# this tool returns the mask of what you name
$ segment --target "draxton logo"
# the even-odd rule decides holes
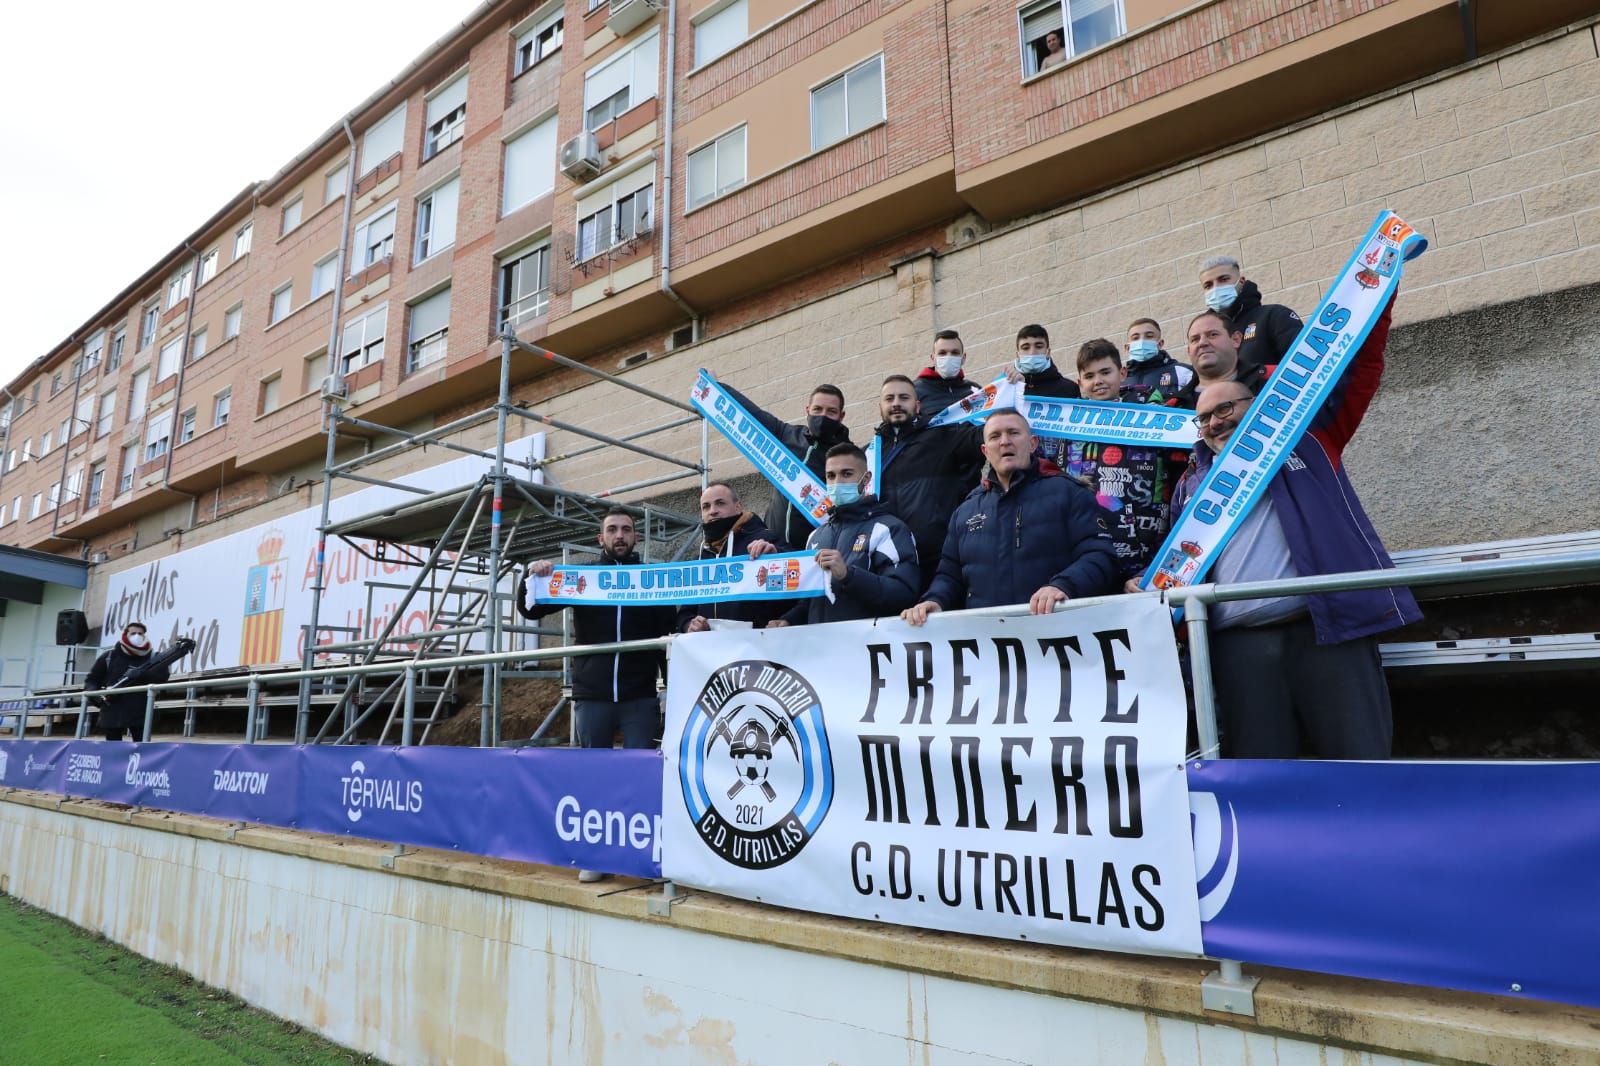
[[[132,753],[128,759],[124,776],[124,784],[134,787],[149,788],[157,795],[165,796],[170,794],[171,784],[167,770],[143,771],[139,769],[141,758],[140,753]]]
[[[254,795],[265,794],[269,782],[270,772],[213,769],[213,791]]]
[[[410,779],[368,776],[363,761],[357,759],[351,763],[350,776],[340,778],[342,789],[342,804],[351,823],[359,823],[365,810],[388,811],[403,813],[420,813],[423,809],[423,781]]]
[[[790,861],[817,831],[830,806],[833,793],[833,771],[819,697],[810,683],[795,670],[769,661],[740,660],[714,670],[687,717],[680,746],[679,775],[686,806],[705,844],[728,862],[745,869],[769,869]]]
[[[1210,921],[1222,911],[1227,903],[1236,879],[1239,861],[1238,820],[1232,804],[1228,802],[1225,818],[1216,796],[1209,792],[1190,790],[1189,797],[1201,921]]]

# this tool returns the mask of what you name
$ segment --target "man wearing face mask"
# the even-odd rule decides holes
[[[810,393],[805,408],[805,421],[801,424],[787,423],[757,406],[738,390],[724,383],[723,388],[735,399],[814,474],[821,478],[828,449],[838,444],[849,442],[848,429],[844,426],[845,406],[842,390],[831,384],[819,384]],[[810,521],[781,494],[774,492],[765,515],[766,525],[787,545],[803,543],[813,527]]]
[[[1302,328],[1302,321],[1296,312],[1284,305],[1264,304],[1258,287],[1243,276],[1237,259],[1229,255],[1218,255],[1208,259],[1201,265],[1200,280],[1206,307],[1227,317],[1230,332],[1240,334],[1238,357],[1241,368],[1276,365],[1287,355]]]
[[[1020,329],[1016,341],[1016,357],[1006,376],[1010,382],[1023,382],[1026,397],[1081,398],[1081,392],[1076,381],[1063,375],[1053,361],[1048,333],[1041,325],[1031,324]],[[1067,461],[1066,440],[1034,437],[1034,450],[1040,457],[1060,469]]]
[[[911,381],[903,375],[890,375],[881,385],[879,405],[881,421],[876,431],[880,449],[881,485],[871,486],[889,511],[909,525],[915,540],[921,574],[918,590],[927,586],[937,569],[950,515],[976,484],[982,469],[981,428],[973,422],[928,428]]]
[[[922,418],[929,420],[949,406],[976,391],[973,385],[964,375],[965,347],[956,330],[941,330],[934,335],[931,364],[920,371],[915,382],[915,392],[921,406]]]
[[[745,510],[737,492],[727,483],[715,482],[707,485],[700,498],[703,538],[698,558],[705,560],[747,555],[752,559],[788,549],[753,512]],[[692,633],[712,629],[712,619],[760,627],[782,614],[788,605],[780,601],[758,600],[731,600],[726,602],[686,604],[678,608],[676,630]]]
[[[1151,318],[1140,318],[1129,325],[1125,345],[1125,387],[1148,389],[1145,401],[1169,406],[1193,408],[1196,376],[1193,368],[1176,360],[1164,349],[1160,324]],[[1082,385],[1080,368],[1080,390]]]
[[[816,562],[830,576],[826,595],[800,601],[771,627],[893,616],[916,601],[921,576],[912,531],[869,492],[861,491],[868,476],[866,452],[848,442],[832,447],[826,457],[825,474],[828,496],[836,507],[828,523],[813,531],[805,548],[817,552]]]
[[[131,622],[124,626],[117,644],[97,658],[85,679],[85,688],[91,690],[107,688],[126,678],[129,685],[159,684],[171,679],[168,665],[149,665],[152,647],[143,623]],[[130,729],[142,733],[147,697],[143,691],[93,698],[99,708],[99,724],[107,741],[121,741]]]
[[[1390,756],[1392,725],[1389,697],[1380,662],[1377,635],[1421,619],[1421,613],[1407,588],[1394,587],[1219,603],[1210,608],[1211,660],[1225,754],[1245,758],[1292,758],[1303,754],[1332,759],[1384,759]],[[1393,565],[1345,474],[1340,457],[1380,385],[1392,300],[1299,442],[1224,547],[1207,579],[1220,585],[1388,568]],[[1193,465],[1173,492],[1171,515],[1176,522],[1214,459],[1248,417],[1253,391],[1238,381],[1223,381],[1201,392],[1195,418],[1203,436],[1194,449]]]

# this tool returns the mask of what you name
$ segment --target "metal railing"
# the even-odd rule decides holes
[[[1207,623],[1211,603],[1388,587],[1419,587],[1533,579],[1600,580],[1600,549],[1565,554],[1467,563],[1460,562],[1226,585],[1206,584],[1172,590],[1132,594],[1157,597],[1183,610],[1190,641],[1195,708],[1201,753],[1208,756],[1218,751],[1215,693],[1210,666]],[[264,681],[276,682],[401,673],[404,705],[401,745],[410,745],[414,738],[416,689],[419,671],[544,661],[575,656],[670,649],[677,635],[632,641],[478,653],[422,660],[392,661],[287,671],[251,671],[226,677],[197,678],[76,693],[77,707],[18,712],[17,736],[24,735],[26,718],[44,715],[77,715],[76,737],[87,735],[91,696],[146,694],[146,710],[141,737],[148,742],[153,728],[157,692],[247,686],[245,743],[265,740],[267,721],[261,714],[260,691]],[[963,618],[1017,616],[1028,612],[1026,604],[935,613],[928,619],[928,625],[942,626]],[[1055,607],[1060,613],[1125,599],[1127,594],[1066,600]]]

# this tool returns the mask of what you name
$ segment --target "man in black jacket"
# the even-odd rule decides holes
[[[737,492],[727,483],[715,482],[707,485],[700,498],[703,538],[698,558],[704,560],[746,555],[753,559],[769,553],[785,551],[789,548],[768,529],[764,522],[752,512],[745,510]],[[710,630],[712,619],[742,622],[758,628],[782,614],[789,605],[781,601],[763,600],[731,600],[726,602],[686,604],[677,609],[676,631],[692,633]]]
[[[914,604],[920,585],[920,572],[912,532],[873,495],[860,491],[867,474],[867,457],[861,448],[848,443],[831,447],[826,458],[825,474],[829,498],[836,505],[829,522],[812,532],[806,547],[817,552],[817,564],[831,577],[826,595],[802,600],[771,626],[807,624],[891,616]]]
[[[1202,264],[1199,277],[1206,307],[1227,317],[1230,332],[1240,334],[1239,362],[1242,369],[1279,364],[1292,348],[1303,324],[1297,313],[1286,306],[1263,303],[1259,288],[1243,276],[1238,260],[1230,255],[1218,255],[1208,259]]]
[[[1048,614],[1063,600],[1117,592],[1116,564],[1107,515],[1086,489],[1068,477],[1042,473],[1033,455],[1029,423],[1019,411],[1001,408],[990,415],[985,423],[983,452],[993,472],[952,515],[937,576],[920,601],[902,613],[903,619],[917,626],[937,611],[1028,603],[1033,614]]]
[[[920,371],[915,382],[915,393],[921,405],[922,418],[931,419],[950,405],[972,394],[977,388],[964,374],[965,350],[958,331],[948,329],[938,331],[934,336],[931,364]]]
[[[148,666],[152,649],[144,623],[131,622],[124,626],[117,644],[97,658],[85,679],[85,689],[92,690],[108,688],[127,677],[129,685],[159,684],[170,679],[170,671],[167,665]],[[130,729],[142,732],[147,702],[146,692],[136,692],[127,694],[92,698],[100,708],[98,720],[107,741],[121,741]]]
[[[787,423],[759,407],[733,387],[723,383],[723,387],[751,415],[821,480],[826,453],[833,445],[849,442],[848,429],[844,426],[845,408],[843,391],[833,384],[819,384],[811,392],[805,408],[805,423],[799,424]],[[766,525],[787,545],[802,544],[814,527],[805,514],[793,506],[782,494],[775,491],[765,516]]]
[[[1126,374],[1124,385],[1131,388],[1148,390],[1146,402],[1170,406],[1193,408],[1195,400],[1192,385],[1197,377],[1192,367],[1173,358],[1164,348],[1160,324],[1152,318],[1139,318],[1129,325],[1124,345]]]
[[[1007,379],[1013,383],[1022,382],[1026,396],[1071,399],[1081,399],[1081,391],[1075,380],[1062,374],[1053,361],[1048,333],[1040,324],[1030,324],[1022,328],[1017,335],[1015,361],[1007,371]],[[1034,451],[1040,457],[1061,468],[1067,460],[1066,442],[1058,438],[1034,438]]]
[[[581,747],[609,749],[620,726],[626,748],[649,748],[655,745],[660,716],[656,679],[665,672],[665,657],[661,650],[576,656],[571,659],[571,676],[577,728]],[[673,606],[631,606],[573,605],[572,610],[575,644],[601,644],[658,637],[672,633],[676,612]],[[632,513],[615,507],[605,515],[598,539],[601,546],[600,565],[635,565],[643,562],[635,552],[638,537]],[[518,608],[525,617],[536,620],[564,609],[561,603],[530,604],[525,577],[518,589]],[[551,561],[541,560],[528,564],[528,576],[548,577],[556,567]]]
[[[908,525],[915,540],[921,575],[918,589],[926,588],[937,569],[951,513],[977,483],[982,469],[981,428],[973,422],[928,428],[913,383],[903,375],[890,375],[881,386],[879,404],[881,422],[876,431],[879,442],[881,484],[869,486],[890,512]]]

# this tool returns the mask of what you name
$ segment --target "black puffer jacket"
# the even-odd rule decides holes
[[[665,675],[665,654],[659,651],[575,656],[570,660],[573,697],[577,700],[613,702],[656,696],[657,677]],[[575,644],[600,644],[659,637],[672,633],[676,609],[669,605],[636,607],[575,605],[571,608]],[[555,602],[527,608],[525,577],[517,589],[517,608],[524,617],[536,620],[558,612],[566,606]],[[635,554],[619,561],[602,552],[598,565],[637,565],[643,561]]]
[[[1287,306],[1263,303],[1260,291],[1254,282],[1246,281],[1241,288],[1239,297],[1229,312],[1230,329],[1244,334],[1239,350],[1239,368],[1241,378],[1247,368],[1275,365],[1283,361],[1303,326],[1300,316]]]
[[[976,391],[977,387],[961,373],[954,378],[946,379],[940,376],[933,366],[923,368],[914,381],[914,388],[920,404],[920,415],[923,420],[929,420],[949,406]]]
[[[791,624],[811,624],[895,615],[917,602],[920,585],[920,572],[913,537],[907,525],[893,515],[875,496],[869,494],[852,504],[838,507],[828,523],[812,532],[806,550],[836,549],[844,555],[849,569],[845,580],[831,582],[832,601],[826,596],[808,598],[794,605],[783,618]]]
[[[1027,603],[1036,591],[1049,584],[1075,599],[1118,592],[1117,569],[1108,516],[1089,491],[1067,476],[1041,473],[1036,462],[1014,476],[1007,490],[995,479],[986,479],[957,509],[951,519],[938,572],[924,598],[947,610]]]
[[[1081,391],[1076,381],[1063,375],[1053,361],[1050,366],[1040,371],[1023,375],[1026,395],[1075,399],[1081,398]]]
[[[977,484],[983,465],[980,424],[967,423],[927,428],[924,415],[901,427],[881,422],[876,432],[880,445],[883,484],[873,487],[888,511],[906,523],[914,536],[922,575],[919,591],[926,586],[937,569],[951,513]]]
[[[121,680],[132,671],[140,671],[155,656],[133,657],[118,644],[97,658],[85,679],[85,688],[91,690],[107,688]],[[104,697],[106,705],[100,710],[98,722],[104,729],[142,729],[146,707],[146,692]],[[129,681],[130,685],[157,684],[170,680],[170,666],[162,665],[147,670],[141,675]]]
[[[833,446],[850,441],[848,431],[843,429],[832,436],[824,439],[813,437],[804,425],[787,423],[757,406],[747,396],[723,382],[722,387],[809,469],[815,474],[819,482],[824,480],[826,451]],[[780,493],[775,491],[765,515],[766,525],[788,544],[801,544],[815,527],[801,511],[796,508]]]
[[[724,602],[684,604],[677,609],[676,630],[683,633],[695,617],[749,622],[758,629],[781,614],[792,605],[782,600],[731,600]],[[773,533],[759,517],[747,511],[720,544],[713,545],[702,540],[698,558],[705,560],[747,555],[752,542],[764,540],[772,543],[778,552],[789,551],[789,546]]]
[[[1149,399],[1139,401],[1192,409],[1195,401],[1193,385],[1198,376],[1191,366],[1176,360],[1163,349],[1156,357],[1141,363],[1127,363],[1127,375],[1122,388],[1145,388],[1149,390]]]

